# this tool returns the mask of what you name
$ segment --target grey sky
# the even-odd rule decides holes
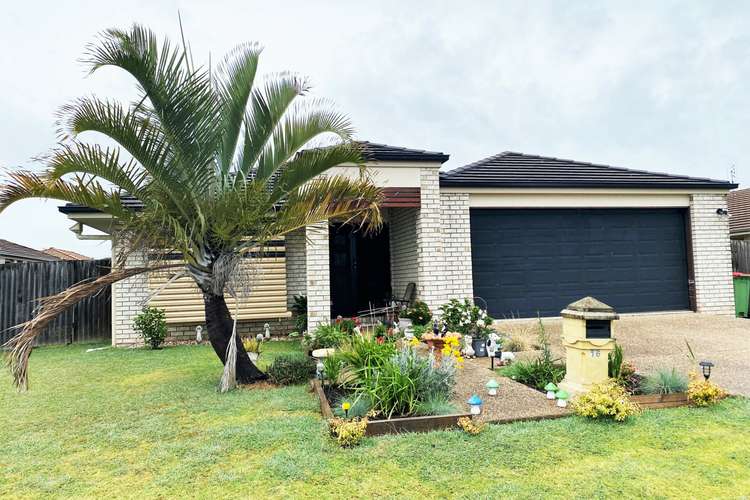
[[[421,2],[166,1],[90,2],[68,0],[64,2],[14,2],[4,5],[0,23],[0,68],[0,167],[31,166],[30,158],[48,150],[55,142],[54,112],[72,98],[90,93],[129,100],[135,89],[128,77],[109,69],[87,79],[77,59],[97,32],[111,26],[125,27],[136,20],[176,39],[178,32],[176,11],[180,9],[196,59],[218,58],[238,42],[259,41],[265,46],[261,72],[292,70],[312,77],[317,95],[331,98],[354,119],[360,139],[443,151],[450,154],[450,169],[504,150],[614,164],[618,166],[728,179],[730,165],[735,164],[739,183],[750,183],[750,173],[741,154],[750,121],[750,2]],[[71,224],[56,210],[56,202],[27,201],[0,214],[0,237],[37,248],[59,246],[94,256],[108,255],[108,243],[78,241],[66,228]]]

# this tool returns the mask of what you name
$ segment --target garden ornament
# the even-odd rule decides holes
[[[267,323],[265,323],[264,326],[264,333],[265,339],[270,339],[271,335],[270,330],[270,325]]]
[[[203,328],[201,325],[197,325],[195,329],[196,333],[196,342],[198,342],[198,343],[202,342],[202,332]]]
[[[470,399],[469,397],[468,403],[470,406],[470,411],[471,415],[477,415],[481,414],[482,400],[478,395],[474,394]]]
[[[558,389],[558,388],[554,383],[550,382],[544,388],[546,392],[547,390],[546,395],[547,399],[551,400],[555,400],[556,399],[556,395],[555,394]]]
[[[569,395],[566,391],[562,390],[559,390],[555,393],[557,400],[556,406],[563,408],[567,407],[567,401],[569,397]]]
[[[512,361],[516,358],[515,353],[511,352],[502,352],[501,355],[501,361],[505,362],[506,361]]]
[[[499,383],[494,379],[491,379],[487,382],[486,387],[490,396],[495,396],[497,395],[497,391],[499,387]]]
[[[487,348],[487,353],[489,357],[495,357],[495,352],[499,349],[500,345],[499,341],[501,337],[494,332],[490,334],[486,344]]]
[[[470,357],[470,358],[475,356],[475,352],[472,346],[472,337],[469,335],[465,335],[463,338],[463,346],[464,356],[466,357]]]
[[[699,366],[701,366],[703,375],[705,380],[708,381],[710,377],[712,367],[715,366],[713,362],[706,360],[704,360],[699,363]]]
[[[262,342],[264,338],[263,335],[264,334],[259,333],[256,335],[256,339],[258,342]]]

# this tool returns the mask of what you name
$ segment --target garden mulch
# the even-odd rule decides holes
[[[482,413],[479,419],[486,422],[502,422],[518,420],[529,420],[561,417],[571,413],[568,409],[557,408],[553,401],[547,400],[545,394],[508,378],[499,376],[489,369],[490,365],[490,359],[485,357],[465,360],[464,367],[458,372],[454,402],[462,411],[469,411],[467,400],[474,394],[478,394],[483,401]],[[485,384],[493,377],[500,385],[497,396],[488,396]]]

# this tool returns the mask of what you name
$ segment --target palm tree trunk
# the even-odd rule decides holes
[[[203,292],[206,324],[211,346],[224,365],[226,362],[226,354],[232,334],[233,322],[224,298],[225,297]],[[247,384],[266,379],[267,375],[260,371],[250,360],[239,337],[237,337],[236,379],[239,384]]]

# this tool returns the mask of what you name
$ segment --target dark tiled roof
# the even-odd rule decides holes
[[[750,233],[750,188],[745,189],[730,191],[727,198],[729,216],[730,234],[746,233]]]
[[[60,260],[58,258],[40,251],[2,239],[0,239],[0,255],[22,259],[41,261],[55,261]]]
[[[650,172],[556,158],[522,154],[514,152],[504,152],[456,169],[441,173],[440,185],[447,187],[539,187],[557,188],[561,187],[618,188],[645,188],[688,189],[692,188],[733,189],[736,185],[726,181]]]
[[[438,162],[443,163],[449,159],[449,155],[439,152],[430,151],[393,146],[365,141],[359,141],[358,144],[362,147],[364,159],[372,161],[411,161]]]
[[[72,203],[67,203],[66,205],[58,207],[58,209],[61,213],[66,214],[84,213],[99,212],[99,210],[92,209],[86,206]],[[124,207],[135,210],[139,210],[143,208],[143,203],[133,196],[124,193],[121,197],[121,201]]]

